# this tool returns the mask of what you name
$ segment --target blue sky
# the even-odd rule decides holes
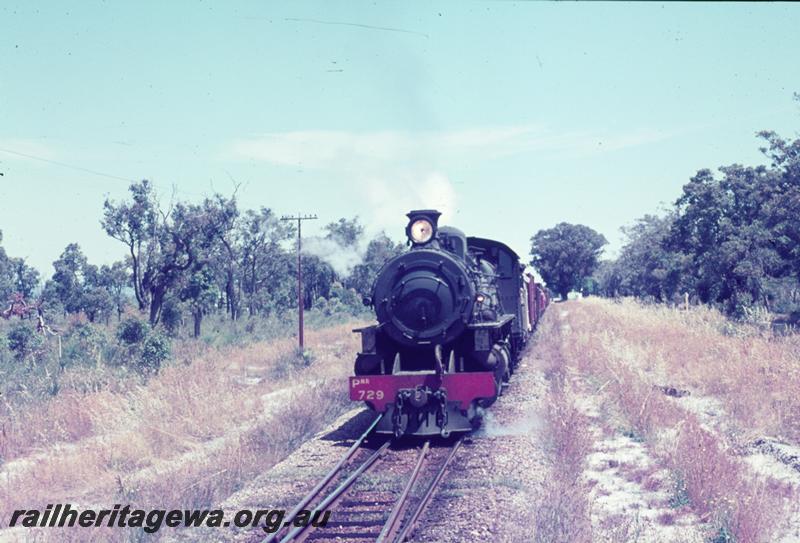
[[[179,198],[195,200],[238,184],[242,207],[271,207],[279,213],[314,212],[322,219],[306,230],[312,235],[328,221],[359,215],[372,231],[384,228],[400,240],[407,210],[413,207],[440,207],[447,221],[474,235],[498,238],[527,256],[531,234],[562,221],[579,222],[597,229],[609,239],[611,255],[620,245],[619,227],[674,200],[689,177],[699,168],[762,161],[755,131],[768,128],[795,137],[800,125],[800,109],[791,94],[800,91],[800,5],[796,4],[447,2],[439,3],[328,2],[310,3],[222,2],[6,2],[0,3],[0,173],[0,224],[5,249],[47,272],[66,244],[77,240],[93,263],[105,263],[123,256],[123,246],[105,235],[99,224],[104,197],[124,198],[129,179],[150,178],[167,200],[174,186]]]

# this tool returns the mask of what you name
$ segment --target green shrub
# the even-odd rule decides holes
[[[120,341],[128,345],[136,345],[142,343],[147,336],[149,330],[149,326],[144,320],[134,316],[130,316],[121,321],[117,328],[117,336]]]
[[[170,357],[171,353],[171,346],[169,338],[162,334],[157,332],[152,332],[144,341],[140,358],[139,366],[141,370],[152,372],[158,372],[162,363]]]
[[[7,335],[7,346],[14,354],[16,360],[22,360],[38,351],[43,347],[45,342],[43,337],[34,330],[32,326],[24,322],[17,322],[12,326]]]
[[[80,363],[89,361],[99,365],[102,359],[102,354],[107,343],[107,339],[102,327],[88,322],[79,322],[72,325],[64,342],[64,357],[72,362]]]
[[[124,319],[117,327],[117,337],[119,341],[119,346],[122,350],[117,352],[114,357],[120,364],[130,364],[143,373],[157,373],[162,365],[171,355],[171,340],[166,334],[150,328],[146,321],[135,316],[131,316]]]

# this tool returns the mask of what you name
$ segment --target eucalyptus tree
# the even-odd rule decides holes
[[[744,308],[766,300],[765,280],[780,269],[780,258],[773,241],[773,234],[764,213],[766,204],[772,199],[771,194],[775,188],[773,172],[764,166],[752,167],[734,165],[720,168],[721,176],[717,179],[709,169],[700,170],[683,188],[683,193],[676,202],[676,215],[667,242],[668,247],[687,256],[686,276],[701,302],[721,305],[728,313],[741,314]]]
[[[571,290],[581,289],[586,279],[590,277],[598,265],[598,259],[603,247],[607,242],[605,237],[587,226],[562,222],[552,228],[538,231],[532,238],[531,262],[537,269],[548,286],[565,299]]]
[[[206,235],[212,242],[204,256],[208,263],[214,268],[224,295],[226,312],[233,321],[239,317],[240,309],[241,270],[240,215],[235,196],[228,198],[220,194],[216,194],[211,198],[206,198],[201,205],[205,221]]]
[[[764,207],[764,218],[773,235],[774,245],[782,260],[782,275],[792,277],[800,282],[800,138],[789,140],[783,138],[772,132],[761,132],[760,136],[766,141],[767,146],[761,149],[770,160],[775,176],[775,187]],[[800,102],[800,93],[795,98]]]
[[[670,250],[666,245],[674,219],[674,214],[670,213],[663,216],[647,215],[639,219],[631,226],[621,229],[627,239],[615,264],[614,274],[606,277],[612,286],[615,278],[620,282],[615,287],[619,294],[646,297],[663,302],[671,300],[682,287],[686,288],[683,278],[686,271],[685,255],[681,252]]]
[[[19,258],[9,257],[2,246],[0,244],[0,304],[6,304],[15,295],[22,296],[23,299],[30,299],[39,283],[39,275],[38,271],[28,265],[23,258]],[[3,236],[0,230],[0,243],[2,243]]]
[[[182,277],[209,248],[213,240],[212,232],[208,225],[208,218],[202,206],[182,203],[171,203],[166,210],[161,208],[152,185],[148,180],[129,185],[130,201],[118,203],[107,199],[104,204],[104,214],[101,224],[109,235],[125,244],[130,255],[132,288],[140,310],[148,311],[151,326],[158,324],[165,297],[177,289]]]
[[[199,266],[190,272],[186,277],[179,294],[180,300],[186,303],[188,306],[193,318],[193,336],[196,338],[200,336],[203,317],[215,307],[220,297],[220,292],[214,279],[213,274],[208,267]]]
[[[286,221],[280,221],[271,209],[262,207],[258,211],[246,210],[243,214],[239,227],[240,231],[241,255],[242,291],[245,297],[248,313],[254,315],[260,312],[269,312],[277,308],[288,307],[294,300],[294,282],[291,277],[295,259],[289,253],[286,246],[287,241],[295,235],[293,223]]]
[[[130,282],[130,275],[126,262],[122,261],[117,261],[109,265],[102,265],[99,271],[99,283],[108,291],[119,321],[129,301],[128,290]]]

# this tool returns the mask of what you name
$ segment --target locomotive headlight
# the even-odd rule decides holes
[[[420,244],[427,243],[432,238],[433,232],[433,227],[430,221],[426,219],[418,219],[411,224],[409,231],[411,239],[414,243]]]

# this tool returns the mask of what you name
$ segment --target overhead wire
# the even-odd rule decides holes
[[[78,171],[112,179],[128,182],[136,182],[138,179],[128,178],[83,167],[70,164],[42,157],[5,148],[0,148],[0,152],[18,156],[50,164],[59,166]]]

